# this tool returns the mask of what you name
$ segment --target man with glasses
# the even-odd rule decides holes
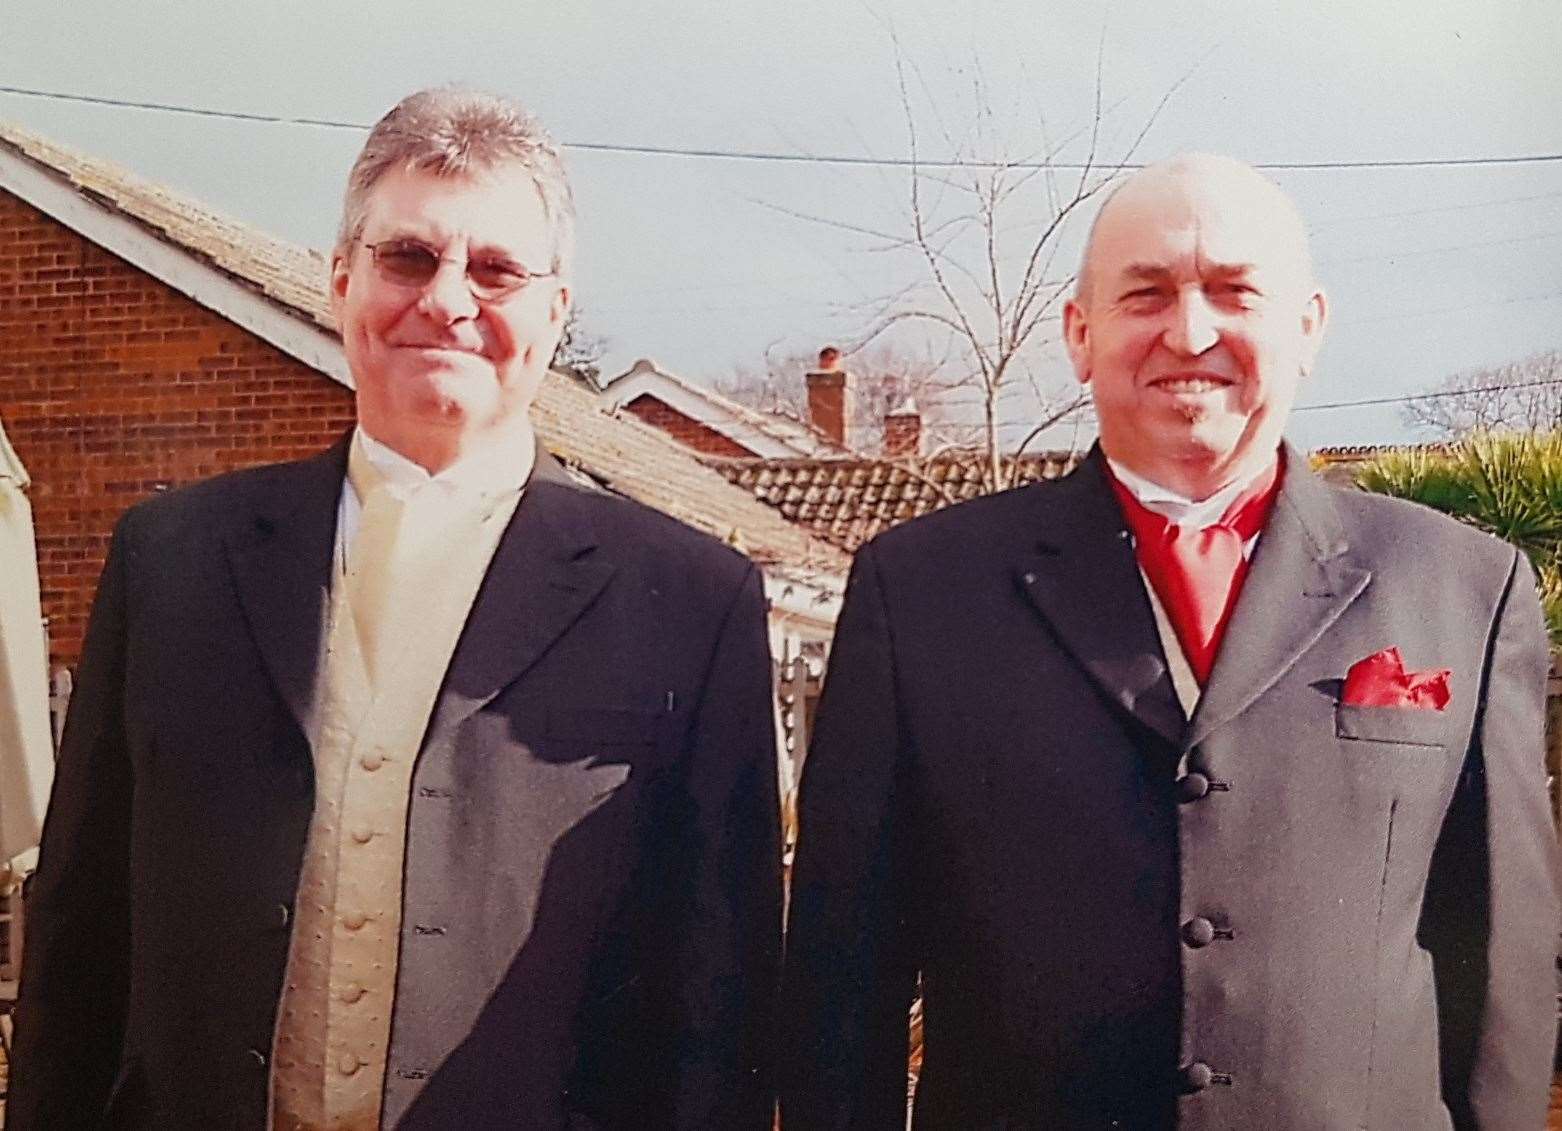
[[[776,782],[762,590],[752,563],[665,517],[576,483],[536,442],[528,415],[569,311],[573,204],[555,144],[519,106],[491,96],[442,89],[410,95],[375,125],[351,173],[329,286],[357,396],[358,427],[321,457],[222,477],[132,508],[117,529],[93,613],[32,896],[9,1116],[11,1131],[100,1127],[366,1131],[377,1128],[769,1128],[773,1108],[766,1055],[781,920]]]

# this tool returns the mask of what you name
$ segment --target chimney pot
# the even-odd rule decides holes
[[[818,368],[805,374],[809,420],[813,427],[839,448],[847,448],[847,430],[850,417],[850,396],[849,375],[841,366],[841,352],[833,347],[826,347],[820,351]]]
[[[913,399],[908,397],[883,417],[883,451],[886,458],[913,457],[921,455],[922,430],[920,414]]]

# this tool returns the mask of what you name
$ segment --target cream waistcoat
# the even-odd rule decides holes
[[[278,1131],[378,1131],[398,960],[406,828],[414,763],[448,664],[494,550],[519,501],[518,488],[452,506],[448,498],[432,497],[435,512],[412,519],[429,551],[407,565],[393,579],[390,602],[373,632],[383,643],[371,682],[345,576],[333,583],[327,651],[317,698],[318,733],[310,735],[315,761],[316,799],[296,897],[292,941],[273,1048],[272,1125]],[[350,459],[354,485],[375,477],[356,441]]]

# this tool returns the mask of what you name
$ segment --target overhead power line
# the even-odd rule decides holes
[[[1545,193],[1508,197],[1497,199],[1362,215],[1326,218],[1308,225],[1314,230],[1343,224],[1420,216],[1430,214],[1470,210],[1474,209],[1562,198],[1562,192]]]
[[[849,154],[802,154],[767,151],[644,145],[621,143],[567,141],[559,143],[567,149],[618,154],[776,163],[939,169],[1001,165],[1008,168],[1077,171],[1110,168],[1134,169],[1143,167],[1142,163],[1025,161],[931,160],[875,157]],[[0,85],[0,93],[34,98],[255,123],[366,131],[371,127],[366,123],[311,117],[293,117],[221,110],[161,102],[141,101]],[[1562,162],[1562,152],[1530,154],[1409,159],[1254,162],[1257,169],[1280,171],[1490,167]]]
[[[1293,413],[1312,411],[1387,405],[1503,391],[1516,391],[1562,384],[1562,377],[1529,382],[1487,385],[1476,388],[1439,390],[1414,394],[1295,406]]]
[[[1536,233],[1502,239],[1492,239],[1457,245],[1445,245],[1427,248],[1418,248],[1382,253],[1373,255],[1323,259],[1316,261],[1318,266],[1341,265],[1368,262],[1390,261],[1403,258],[1440,254],[1522,244],[1531,244],[1543,240],[1562,237],[1562,230]]]

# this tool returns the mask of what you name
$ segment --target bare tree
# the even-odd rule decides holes
[[[1562,350],[1549,350],[1501,365],[1473,369],[1450,376],[1427,395],[1405,403],[1402,414],[1406,423],[1442,438],[1459,438],[1474,432],[1498,430],[1540,431],[1562,429]]]
[[[777,208],[786,214],[870,238],[873,252],[909,259],[908,284],[864,310],[866,327],[854,349],[920,326],[949,358],[939,374],[946,390],[939,400],[950,423],[966,420],[969,443],[983,454],[983,489],[994,492],[1015,485],[1021,476],[1021,454],[1043,433],[1086,412],[1090,400],[1077,384],[1055,378],[1056,366],[1044,364],[1044,349],[1058,340],[1062,307],[1074,283],[1073,273],[1057,266],[1066,226],[1123,171],[1186,75],[1172,86],[1114,161],[1101,157],[1103,123],[1111,111],[1102,102],[1102,52],[1098,50],[1093,103],[1087,126],[1052,145],[1039,107],[1032,110],[1044,129],[1041,152],[1017,155],[994,109],[979,66],[972,66],[972,120],[957,133],[937,107],[919,111],[912,80],[921,78],[905,60],[896,44],[896,73],[909,144],[902,215],[894,225],[868,226]],[[924,134],[936,136],[941,156],[928,157]],[[1065,171],[1063,153],[1076,154]]]
[[[583,323],[583,308],[573,306],[567,314],[562,335],[550,364],[550,369],[569,374],[598,392],[601,388],[600,362],[607,345],[607,338],[586,328]]]
[[[811,364],[812,355],[800,352],[780,352],[773,343],[759,363],[741,363],[734,365],[729,373],[714,378],[710,383],[714,391],[739,403],[763,412],[779,414],[800,420],[807,418],[807,399],[803,374]]]

